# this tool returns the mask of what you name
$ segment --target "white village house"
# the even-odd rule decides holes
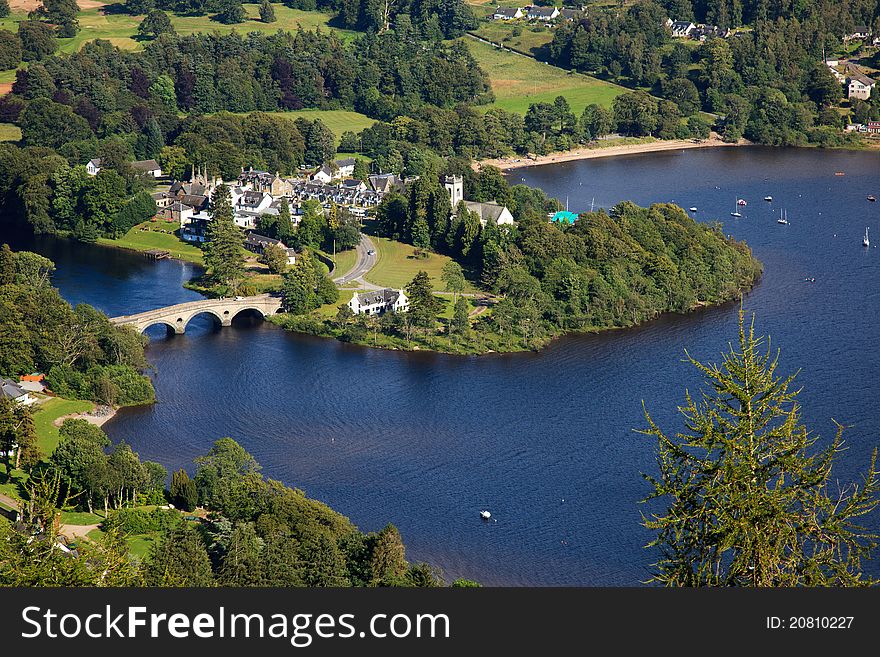
[[[154,178],[158,178],[162,177],[162,171],[160,165],[153,159],[131,162],[130,165],[134,171],[148,175]],[[95,176],[101,171],[101,158],[92,158],[86,165],[86,170],[88,175]]]
[[[497,7],[492,16],[493,20],[512,20],[519,19],[523,17],[522,9],[518,7]]]
[[[868,100],[872,92],[876,85],[876,81],[859,72],[851,71],[849,75],[848,91],[847,96],[850,99],[854,99]]]
[[[354,314],[379,315],[388,312],[399,312],[408,310],[409,306],[408,299],[404,291],[387,288],[383,289],[354,294],[348,305]]]

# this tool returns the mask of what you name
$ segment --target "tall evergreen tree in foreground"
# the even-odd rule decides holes
[[[670,586],[850,586],[876,583],[862,573],[861,563],[877,545],[877,536],[858,524],[858,519],[876,509],[880,484],[875,467],[876,448],[863,482],[844,486],[831,478],[832,463],[843,448],[841,425],[827,449],[817,449],[818,438],[801,423],[798,390],[791,387],[795,376],[777,376],[778,359],[754,333],[754,322],[746,330],[741,310],[738,347],[730,346],[720,365],[701,363],[688,356],[691,363],[701,371],[709,388],[698,401],[686,393],[686,403],[680,410],[685,419],[686,432],[670,436],[662,431],[647,412],[648,429],[641,432],[657,438],[659,477],[644,475],[654,489],[645,501],[658,499],[669,505],[665,511],[645,519],[644,525],[657,533],[649,546],[658,548],[661,556],[652,580]]]
[[[204,261],[209,270],[211,278],[217,283],[227,286],[230,292],[235,292],[244,274],[244,257],[243,253],[244,239],[242,232],[234,222],[230,191],[226,185],[219,185],[215,191],[212,200],[212,219],[208,227],[207,236],[204,252]]]

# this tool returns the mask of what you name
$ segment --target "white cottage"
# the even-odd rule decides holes
[[[409,304],[404,290],[384,289],[354,294],[348,305],[354,314],[379,315],[388,312],[399,312],[408,310]]]
[[[0,379],[0,397],[11,399],[18,404],[27,405],[34,403],[36,399],[30,396],[29,392],[21,387],[18,383],[10,379]]]

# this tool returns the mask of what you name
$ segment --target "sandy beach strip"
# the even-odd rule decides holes
[[[736,143],[728,143],[721,140],[718,136],[714,135],[706,140],[659,140],[645,143],[587,147],[535,157],[512,157],[483,160],[474,164],[475,168],[482,166],[495,166],[503,171],[521,168],[571,161],[624,155],[671,151],[698,148],[708,148],[749,145],[749,141],[743,140]]]

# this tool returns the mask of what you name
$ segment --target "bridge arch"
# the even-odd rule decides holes
[[[244,306],[231,311],[230,318],[229,316],[230,321],[243,312],[252,311],[258,313],[261,318],[265,319],[268,314],[265,309],[255,306]]]
[[[139,333],[143,334],[149,329],[155,326],[159,325],[163,325],[172,332],[177,333],[178,329],[173,322],[166,319],[156,319],[142,325],[139,329]]]
[[[224,315],[223,310],[217,310],[210,308],[200,308],[190,313],[178,315],[178,320],[182,320],[184,330],[194,318],[200,315],[206,314],[211,316],[218,321],[219,326],[227,326],[231,320],[231,316],[227,314]]]

